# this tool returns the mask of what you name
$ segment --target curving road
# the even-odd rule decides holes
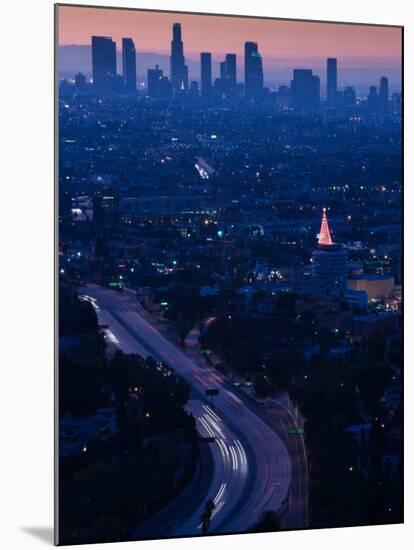
[[[145,357],[149,355],[166,363],[191,384],[192,394],[186,408],[196,419],[198,432],[203,436],[214,438],[214,442],[209,444],[214,466],[208,494],[216,502],[209,532],[218,533],[242,532],[249,528],[264,510],[281,510],[283,500],[290,496],[292,465],[289,453],[284,442],[262,417],[239,396],[234,393],[221,374],[201,363],[196,363],[180,349],[166,338],[146,320],[141,307],[132,293],[125,292],[121,293],[95,285],[88,285],[79,291],[92,302],[97,312],[100,324],[107,325],[107,335],[118,347],[127,353],[137,353]],[[206,500],[194,502],[186,518],[173,523],[166,532],[162,525],[157,526],[151,536],[179,536],[200,534],[200,516]],[[211,404],[205,394],[205,390],[214,388],[220,391]],[[303,519],[295,527],[304,527]]]
[[[282,440],[288,450],[291,461],[292,475],[289,497],[289,508],[284,511],[282,525],[284,529],[297,529],[309,526],[308,493],[308,466],[304,435],[288,433],[293,429],[299,429],[304,427],[304,420],[297,408],[292,403],[287,394],[282,394],[277,397],[269,397],[261,400],[249,398],[243,390],[233,386],[233,390],[244,402],[246,406],[253,407],[254,412],[270,425]],[[210,364],[200,353],[200,334],[199,327],[195,326],[188,334],[185,341],[186,353],[198,364]],[[217,318],[209,317],[204,322],[204,326],[208,326]],[[238,373],[232,373],[231,378],[240,380]],[[219,359],[212,356],[212,364]]]

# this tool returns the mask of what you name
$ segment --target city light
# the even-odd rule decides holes
[[[59,23],[58,89],[59,253],[59,458],[63,504],[58,515],[60,543],[101,542],[101,538],[154,538],[295,529],[402,522],[403,359],[403,186],[402,161],[401,30],[397,27],[343,24],[340,38],[329,24],[257,19],[249,31],[250,19],[220,18],[220,28],[212,26],[217,17],[105,9],[105,33],[80,7],[60,6]],[[86,15],[65,28],[65,11],[78,10]],[[365,60],[363,72],[354,64],[357,58]],[[107,520],[102,530],[102,502]]]

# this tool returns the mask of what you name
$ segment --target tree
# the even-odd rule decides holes
[[[293,293],[281,293],[278,298],[278,304],[277,302],[279,312],[281,316],[287,318],[291,319],[295,317],[296,313],[296,295]]]
[[[202,513],[200,518],[201,522],[201,526],[202,532],[205,536],[209,531],[212,514],[215,508],[215,504],[213,500],[211,499],[210,499],[206,502],[205,507],[203,513]]]
[[[89,302],[81,301],[72,287],[67,287],[59,286],[59,336],[78,336],[84,334],[98,333],[99,329],[97,317],[95,310]]]
[[[59,370],[59,400],[60,414],[63,415],[69,412],[76,418],[93,414],[98,407],[102,405],[102,395],[100,389],[100,383],[98,369],[86,365],[70,356],[64,356],[60,359]]]
[[[255,392],[258,397],[263,397],[261,398],[267,397],[267,396],[269,392],[269,386],[268,384],[265,376],[261,374],[258,374],[254,376],[253,383]]]
[[[299,361],[293,354],[289,354],[285,352],[278,352],[273,352],[270,358],[266,369],[266,373],[270,379],[272,386],[278,391],[282,392],[289,388],[292,377],[292,370],[296,367]]]

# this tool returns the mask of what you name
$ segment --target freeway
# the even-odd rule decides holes
[[[294,430],[303,429],[304,421],[297,408],[293,406],[287,394],[281,394],[278,398],[270,397],[261,400],[249,399],[245,392],[236,386],[232,388],[244,402],[246,406],[254,407],[256,414],[262,417],[264,421],[268,423],[283,441],[289,452],[292,468],[292,476],[290,488],[290,500],[289,507],[283,514],[283,528],[295,529],[309,526],[308,497],[308,467],[307,456],[303,434],[290,433]],[[185,341],[186,352],[195,362],[214,365],[220,363],[220,359],[211,354],[208,364],[205,357],[200,355],[200,332],[198,324],[187,335]],[[241,382],[242,378],[239,373],[231,372],[230,376],[233,381]],[[209,317],[204,322],[204,327],[209,327],[217,318]]]
[[[110,338],[119,348],[128,353],[137,353],[145,357],[149,355],[166,363],[191,384],[192,393],[186,409],[195,417],[200,435],[214,438],[214,442],[210,444],[213,467],[208,496],[214,499],[215,504],[210,531],[214,533],[242,532],[249,528],[265,510],[283,510],[283,501],[290,497],[292,464],[286,445],[271,426],[236,394],[221,374],[204,364],[195,362],[173,343],[162,335],[147,319],[133,294],[126,292],[120,293],[95,285],[88,285],[79,291],[95,306],[100,324],[106,325]],[[174,522],[167,533],[159,527],[151,536],[176,536],[200,534],[200,517],[205,501],[195,501],[185,519]],[[219,393],[214,399],[214,406],[205,395],[206,389],[218,389]],[[293,527],[304,527],[303,523]]]

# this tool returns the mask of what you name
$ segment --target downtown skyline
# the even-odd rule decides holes
[[[229,52],[237,55],[238,74],[243,67],[244,43],[248,41],[258,43],[264,66],[265,86],[287,84],[293,68],[311,68],[320,75],[323,84],[326,57],[338,58],[338,86],[354,85],[364,93],[368,90],[368,86],[385,74],[390,79],[390,91],[399,91],[401,80],[401,29],[393,27],[367,26],[265,19],[230,18],[226,16],[200,16],[182,13],[164,13],[128,10],[119,10],[114,17],[109,10],[97,8],[62,8],[59,14],[59,30],[60,66],[62,73],[69,74],[78,63],[80,71],[89,72],[88,50],[91,35],[111,36],[117,45],[117,54],[120,55],[122,38],[128,36],[134,40],[137,53],[137,68],[138,78],[142,79],[149,67],[146,60],[153,59],[166,72],[170,50],[171,30],[174,23],[181,23],[185,55],[189,68],[189,80],[199,80],[200,71],[199,62],[200,52],[212,52],[213,76],[219,74],[219,64]],[[292,33],[296,38],[292,47]]]
[[[237,53],[226,53],[223,60],[219,62],[219,74],[213,70],[213,52],[200,52],[200,61],[197,68],[198,77],[189,74],[189,66],[186,61],[181,22],[172,24],[172,36],[168,70],[164,63],[162,67],[156,61],[155,65],[147,60],[147,76],[146,83],[139,83],[137,72],[137,52],[133,38],[122,37],[122,58],[118,61],[119,53],[114,39],[110,36],[91,36],[92,83],[96,91],[107,93],[122,92],[135,93],[137,85],[141,89],[145,86],[150,98],[161,97],[168,98],[190,91],[193,97],[198,97],[200,89],[203,97],[236,97],[242,91],[246,98],[264,99],[266,95],[272,91],[272,85],[267,85],[264,76],[263,58],[257,42],[245,41],[244,46],[243,67],[237,63]],[[346,85],[342,92],[338,86],[338,59],[327,57],[326,62],[326,81],[310,68],[293,68],[293,76],[289,86],[279,85],[278,92],[281,97],[287,93],[291,95],[291,105],[298,107],[305,106],[318,107],[321,99],[325,99],[330,107],[339,106],[344,99],[347,106],[355,104],[359,87]],[[381,75],[378,97],[378,87],[369,82],[368,106],[374,110],[381,106],[380,110],[385,113],[388,109],[390,85],[388,76]],[[85,92],[86,76],[77,70],[73,83]],[[244,81],[239,81],[236,74],[244,72]],[[321,80],[325,86],[326,94],[321,93]],[[122,65],[122,75],[117,69]]]
[[[206,99],[230,97],[234,98],[242,92],[247,99],[263,100],[271,90],[264,85],[264,76],[262,55],[256,42],[244,42],[244,83],[237,81],[237,54],[228,52],[220,65],[219,78],[215,78],[213,83],[212,52],[200,52],[199,79],[189,82],[189,72],[184,53],[181,23],[174,23],[172,27],[171,51],[168,77],[158,65],[147,70],[147,92],[149,97],[170,99],[188,91],[193,98],[198,98],[201,84],[201,95]],[[118,71],[116,43],[110,36],[91,36],[93,86],[98,93],[135,93],[138,84],[136,66],[137,57],[134,41],[130,38],[122,37],[122,75]],[[321,100],[321,78],[309,68],[305,69],[294,68],[290,87],[280,85],[278,92],[281,99],[287,94],[291,96],[289,103],[295,107],[305,107],[318,108]],[[342,103],[348,107],[355,105],[356,99],[355,87],[347,86],[342,92],[338,87],[338,70],[336,58],[326,58],[326,99],[328,107],[337,107]],[[377,86],[370,85],[367,100],[369,109],[387,113],[389,105],[389,78],[381,75],[379,93]],[[86,91],[86,76],[79,72],[75,76],[75,86],[82,92]]]

